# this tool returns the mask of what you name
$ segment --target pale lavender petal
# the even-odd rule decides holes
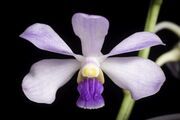
[[[62,86],[67,82],[68,82],[75,72],[79,69],[80,65],[78,61],[71,59],[62,60],[54,59],[49,59],[45,60],[42,60],[36,63],[32,66],[30,71],[24,78],[22,84],[23,91],[27,98],[28,98],[32,101],[39,103],[44,103],[51,104],[55,99],[57,89]]]
[[[101,53],[101,49],[104,42],[105,37],[108,31],[109,25],[109,23],[107,19],[101,16],[91,15],[89,15],[81,13],[77,13],[72,17],[72,21],[73,29],[76,35],[80,38],[82,47],[82,51],[84,56],[95,56],[102,55]]]
[[[29,41],[34,44],[34,45],[40,49],[45,50],[52,52],[68,55],[74,55],[74,54],[67,44],[61,39],[63,38],[60,38],[56,32],[48,25],[39,23],[36,23],[32,25],[25,30],[20,36],[21,37]]]
[[[147,59],[142,58],[138,57],[126,57],[118,58],[114,57],[116,58],[110,58],[106,59],[104,63],[102,63],[101,67],[104,72],[110,77],[115,84],[122,88],[130,91],[132,95],[132,97],[136,100],[152,95],[158,92],[163,84],[165,80],[165,76],[163,72],[160,67],[153,62]]]
[[[155,34],[154,33],[146,32],[137,32],[125,39],[113,48],[107,56],[109,56],[125,53],[136,51],[137,51],[150,47],[158,45],[164,45],[160,38]]]
[[[78,107],[86,109],[96,109],[100,108],[104,106],[104,100],[101,94],[102,94],[104,88],[101,82],[95,78],[87,78],[85,79],[78,84],[78,88],[77,88],[80,95],[80,96],[77,101],[77,103],[76,103]]]

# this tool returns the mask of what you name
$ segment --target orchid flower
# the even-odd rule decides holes
[[[38,103],[42,103],[51,104],[55,99],[56,94],[57,90],[70,80],[77,70],[79,70],[77,81],[78,84],[77,89],[80,95],[76,103],[78,107],[88,109],[95,109],[103,107],[105,104],[104,100],[102,96],[104,81],[105,83],[103,72],[107,74],[112,80],[116,85],[123,89],[130,91],[133,99],[136,100],[152,95],[158,92],[165,80],[165,76],[163,72],[160,67],[150,60],[139,57],[115,57],[109,58],[110,56],[141,50],[145,48],[157,45],[163,44],[159,37],[153,33],[147,32],[138,32],[132,35],[125,39],[112,49],[108,54],[104,55],[100,52],[106,35],[108,33],[109,23],[107,19],[101,16],[93,15],[89,15],[82,13],[75,13],[72,18],[72,24],[74,32],[81,40],[82,50],[83,56],[81,55],[75,54],[56,32],[54,32],[52,28],[46,24],[36,23],[27,28],[20,36],[21,37],[29,41],[39,48],[48,51],[66,55],[74,56],[77,59],[48,59],[42,60],[32,65],[30,72],[25,76],[22,82],[22,86],[24,94],[32,101]]]

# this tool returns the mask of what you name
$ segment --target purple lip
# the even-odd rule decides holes
[[[101,82],[95,78],[87,78],[83,80],[79,83],[77,88],[80,95],[78,99],[76,104],[77,104],[78,107],[86,109],[95,109],[100,108],[104,106],[104,100],[101,94],[102,94],[102,93],[104,89],[104,88]]]

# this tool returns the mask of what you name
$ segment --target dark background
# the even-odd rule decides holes
[[[104,119],[109,120],[113,120],[115,119],[123,97],[122,90],[118,87],[106,76],[106,81],[104,85],[105,89],[103,94],[106,104],[103,108],[95,110],[85,110],[76,107],[76,101],[78,97],[78,93],[76,89],[77,85],[76,80],[77,74],[75,74],[71,81],[58,90],[55,102],[51,105],[39,104],[32,102],[26,98],[21,89],[21,83],[23,78],[28,72],[32,64],[42,59],[53,58],[58,58],[63,59],[72,57],[61,55],[40,50],[30,43],[19,37],[19,36],[27,27],[36,22],[50,25],[63,39],[72,49],[76,53],[81,53],[81,47],[79,38],[77,38],[73,32],[71,24],[71,18],[74,13],[78,12],[82,12],[90,14],[96,14],[104,16],[109,20],[110,24],[109,32],[106,38],[102,51],[104,54],[109,52],[115,45],[128,36],[138,31],[143,31],[144,26],[150,0],[127,0],[115,2],[111,0],[107,2],[103,1],[84,1],[77,0],[67,1],[65,2],[60,1],[56,2],[51,1],[47,2],[38,2],[28,1],[12,3],[7,6],[8,12],[7,16],[8,26],[6,26],[8,34],[5,39],[8,45],[3,44],[1,48],[5,51],[4,61],[9,63],[4,65],[7,69],[8,74],[4,74],[6,79],[2,79],[3,83],[1,88],[3,88],[4,101],[2,106],[6,106],[2,110],[7,113],[6,117],[12,117],[20,119],[25,119],[29,118],[34,119],[40,118],[41,119],[50,118],[50,120],[56,119],[61,120],[73,119],[82,120],[88,119],[95,120]],[[134,108],[130,120],[142,120],[153,117],[168,114],[176,113],[180,112],[180,80],[173,76],[167,66],[162,67],[166,75],[167,79],[160,92],[155,95],[137,101]],[[164,0],[158,21],[162,21],[167,20],[179,24],[179,15],[180,7],[179,0]],[[158,33],[158,34],[166,44],[166,46],[157,46],[152,48],[150,56],[150,59],[155,60],[158,56],[172,48],[179,39],[175,34],[165,30]],[[134,55],[138,54],[136,52],[129,54],[125,54],[125,56]]]

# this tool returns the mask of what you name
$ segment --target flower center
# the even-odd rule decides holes
[[[82,68],[82,76],[85,77],[90,77],[88,78],[97,77],[99,74],[99,67],[98,67],[95,65],[90,63],[86,65]]]
[[[98,60],[94,57],[86,57],[84,58],[83,59],[81,67],[82,65],[82,67],[79,72],[78,75],[77,82],[79,83],[86,78],[97,78],[97,80],[99,80],[103,85],[104,81],[104,76],[102,70],[100,68],[100,64]]]
[[[103,88],[104,80],[104,76],[102,70],[100,69],[100,65],[98,60],[96,58],[92,57],[86,57],[88,58],[84,58],[82,62],[82,67],[79,72],[77,80],[78,86],[77,88],[80,95],[76,103],[78,107],[86,109],[95,109],[100,108],[104,106],[104,100],[101,94],[102,94],[104,87]]]

